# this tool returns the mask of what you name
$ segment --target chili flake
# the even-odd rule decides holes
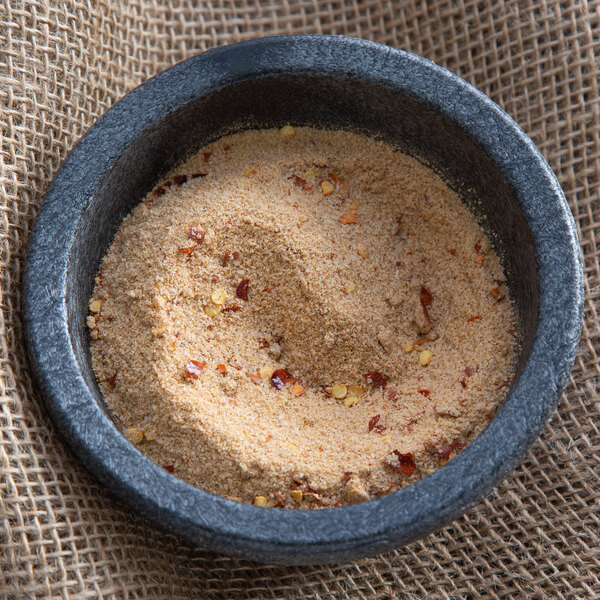
[[[404,454],[397,450],[393,450],[390,454],[385,457],[384,462],[396,470],[410,477],[413,475],[416,469],[416,465],[413,454],[410,452]]]
[[[387,385],[387,380],[384,375],[377,371],[367,373],[363,375],[367,382],[373,386],[385,389]]]
[[[185,364],[185,368],[186,376],[189,378],[197,380],[201,372],[207,363],[204,361],[201,362],[193,359],[189,359]]]
[[[286,370],[282,369],[277,369],[271,376],[271,380],[273,387],[279,390],[283,388],[285,384],[296,381]]]
[[[242,300],[248,301],[248,290],[250,279],[243,279],[238,285],[236,289],[236,296]]]
[[[356,209],[351,209],[346,213],[339,217],[339,222],[343,224],[359,224],[360,220]]]

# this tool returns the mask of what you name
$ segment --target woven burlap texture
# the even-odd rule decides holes
[[[546,0],[391,2],[375,0],[336,2],[290,0],[280,3],[239,0],[148,2],[0,0],[0,385],[0,598],[227,598],[309,598],[314,600],[354,598],[425,598],[429,600],[457,598],[600,598],[600,419],[598,354],[600,350],[600,93],[598,79],[600,4]],[[33,385],[24,351],[19,308],[23,262],[28,233],[43,194],[71,147],[97,118],[134,86],[171,65],[207,48],[271,34],[312,32],[361,36],[421,54],[467,79],[501,105],[535,141],[559,177],[574,213],[585,259],[586,289],[585,320],[579,355],[558,413],[517,471],[493,495],[450,526],[406,548],[373,559],[332,567],[297,567],[259,566],[183,545],[113,500],[76,461],[50,422]]]

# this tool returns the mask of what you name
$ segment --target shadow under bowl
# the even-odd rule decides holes
[[[221,552],[266,562],[301,564],[344,561],[374,554],[411,542],[450,522],[491,491],[518,464],[553,413],[575,357],[580,333],[583,300],[582,267],[574,222],[558,182],[530,139],[495,103],[460,78],[418,56],[359,39],[318,36],[287,36],[269,38],[212,50],[173,67],[138,87],[106,113],[79,142],[54,180],[32,233],[26,270],[23,306],[29,355],[47,407],[58,428],[78,456],[105,485],[138,512],[189,541]],[[110,419],[91,367],[86,318],[95,275],[119,223],[169,170],[206,143],[228,133],[246,128],[279,127],[286,123],[363,131],[392,143],[431,164],[460,193],[490,235],[502,260],[518,315],[522,348],[514,381],[503,404],[484,432],[454,460],[419,482],[392,494],[355,506],[313,511],[264,509],[211,495],[174,477],[148,459],[126,440]]]

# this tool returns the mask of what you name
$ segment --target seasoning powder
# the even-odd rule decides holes
[[[103,261],[90,305],[89,325],[94,369],[110,410],[124,434],[157,464],[203,490],[261,506],[316,509],[363,501],[405,487],[449,461],[486,426],[504,396],[512,375],[516,350],[515,321],[500,262],[473,216],[453,191],[425,165],[384,143],[349,132],[286,127],[280,130],[247,131],[218,140],[175,170],[125,219]]]

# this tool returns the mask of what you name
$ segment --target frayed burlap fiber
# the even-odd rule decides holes
[[[47,0],[0,0],[0,598],[279,599],[356,599],[600,598],[600,246],[600,3],[569,0],[483,0],[386,1],[378,0],[260,2],[251,0],[173,1]],[[503,107],[533,139],[559,177],[575,217],[585,260],[586,288],[585,321],[579,355],[559,410],[521,466],[493,495],[450,526],[410,546],[373,559],[331,567],[297,567],[261,566],[192,548],[163,533],[119,504],[80,466],[52,426],[33,384],[24,351],[19,306],[24,253],[31,225],[45,190],[73,145],[100,115],[132,88],[158,72],[207,48],[271,34],[312,32],[361,36],[421,54],[467,79]]]

